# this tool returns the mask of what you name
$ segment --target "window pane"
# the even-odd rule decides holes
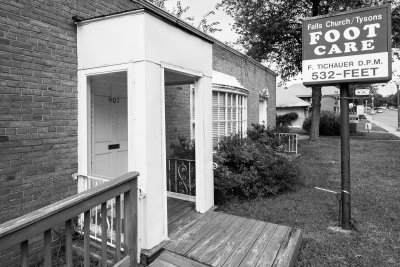
[[[227,97],[227,103],[228,107],[232,106],[232,94],[228,94]]]
[[[226,132],[226,123],[224,122],[220,122],[218,126],[219,131],[219,135],[225,136]]]
[[[221,121],[225,121],[226,117],[225,119],[226,110],[225,107],[220,107],[219,110],[219,120]]]
[[[218,92],[213,92],[212,96],[212,100],[213,124],[213,145],[215,148],[220,137],[237,133],[243,132],[246,127],[247,110],[247,105],[246,101],[248,97],[232,93]]]
[[[212,95],[212,104],[213,106],[217,106],[218,104],[218,92],[213,92]]]
[[[237,128],[237,122],[235,121],[233,122],[232,123],[232,133],[237,133],[238,129]]]
[[[225,103],[226,93],[219,93],[219,106],[225,106]]]

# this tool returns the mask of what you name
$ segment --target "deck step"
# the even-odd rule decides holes
[[[177,254],[166,250],[161,253],[157,259],[150,264],[149,267],[207,267],[210,265],[206,265],[190,259]]]

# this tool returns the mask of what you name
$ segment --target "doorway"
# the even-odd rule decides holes
[[[91,92],[91,154],[90,158],[91,168],[90,168],[92,176],[112,179],[128,172],[128,131],[127,108],[127,72],[117,72],[113,73],[90,76],[89,80]]]
[[[195,131],[196,127],[195,122],[195,84],[197,77],[183,73],[166,69],[164,73],[165,119],[166,176],[168,231],[169,235],[173,234],[175,230],[181,227],[180,223],[186,217],[195,213],[196,189],[196,172],[195,149]]]

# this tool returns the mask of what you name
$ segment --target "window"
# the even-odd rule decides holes
[[[259,124],[267,125],[267,100],[265,99],[260,99],[259,102]]]
[[[213,147],[216,147],[222,136],[229,136],[233,134],[239,133],[244,137],[247,127],[247,96],[240,94],[228,92],[217,91],[213,91],[212,96],[212,107],[213,125],[212,129],[213,143]]]

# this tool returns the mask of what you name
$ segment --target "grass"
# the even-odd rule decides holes
[[[297,261],[296,266],[400,266],[400,184],[399,165],[400,141],[375,141],[364,139],[351,139],[352,220],[355,230],[349,235],[329,231],[328,226],[338,226],[338,206],[336,196],[314,189],[315,186],[335,190],[340,189],[340,137],[334,138],[322,138],[320,143],[313,143],[307,140],[301,140],[299,146],[300,157],[295,160],[302,170],[303,183],[295,192],[291,192],[270,198],[261,198],[243,202],[235,201],[220,206],[220,210],[229,213],[303,229],[304,239]]]
[[[366,123],[369,123],[369,121],[365,119],[361,119],[357,125],[357,132],[367,132],[366,127]],[[380,127],[373,123],[371,123],[371,127],[370,131],[377,132],[375,131],[382,132],[387,132],[386,130]]]

